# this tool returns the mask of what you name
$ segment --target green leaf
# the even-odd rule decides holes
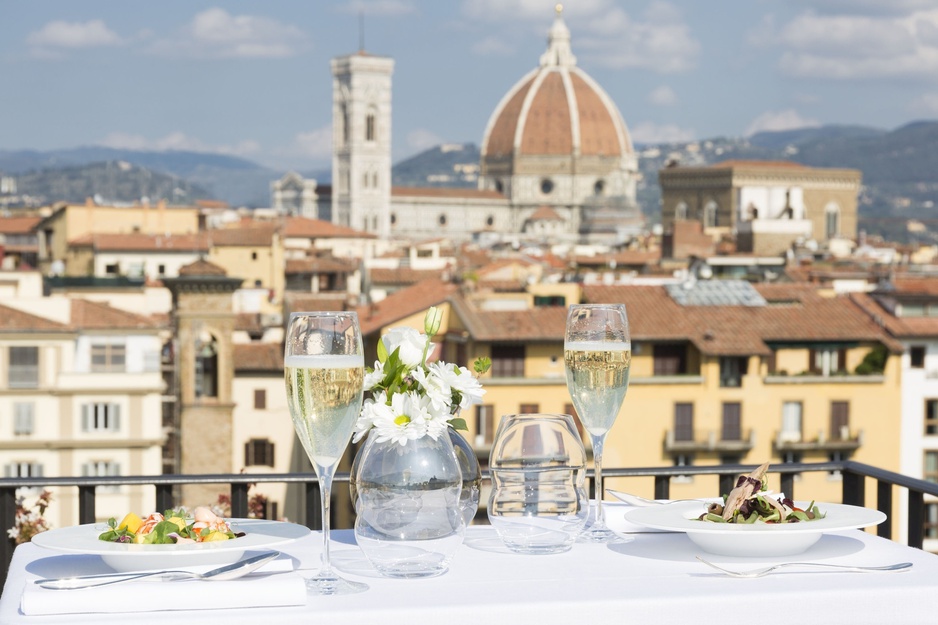
[[[377,358],[380,363],[385,363],[388,357],[387,348],[383,340],[379,338],[379,341],[377,347]]]
[[[449,425],[456,430],[468,431],[468,427],[467,423],[465,419],[460,417],[456,417],[448,421]]]
[[[475,372],[480,375],[486,373],[490,368],[492,363],[490,358],[486,357],[480,357],[475,360],[473,366]]]

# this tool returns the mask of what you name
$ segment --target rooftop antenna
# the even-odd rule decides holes
[[[359,51],[364,53],[365,49],[365,43],[364,39],[365,35],[364,30],[364,16],[363,11],[359,11]]]

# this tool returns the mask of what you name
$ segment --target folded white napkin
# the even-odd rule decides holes
[[[188,580],[163,581],[158,578],[146,578],[100,587],[70,590],[43,589],[34,583],[34,576],[28,579],[20,604],[23,615],[77,614],[82,613],[124,613],[158,611],[215,609],[306,605],[306,587],[304,578],[293,572],[293,561],[288,557],[281,556],[248,576],[230,581],[210,581]],[[186,570],[202,572],[213,567],[186,567]]]

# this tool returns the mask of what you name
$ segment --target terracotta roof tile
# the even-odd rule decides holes
[[[287,217],[283,227],[283,233],[285,237],[304,238],[363,238],[374,239],[377,235],[338,225],[322,220],[297,217]]]
[[[127,233],[123,234],[111,233],[90,233],[76,238],[68,243],[73,247],[91,247],[96,250],[107,251],[125,251],[194,252],[207,252],[210,246],[209,238],[205,233],[174,235],[154,235],[139,233]]]
[[[27,313],[14,308],[8,307],[0,304],[0,332],[41,332],[45,331],[60,332],[65,332],[69,330],[67,326],[45,318]]]
[[[374,305],[361,307],[358,312],[363,335],[370,334],[399,320],[441,303],[458,290],[457,285],[436,278],[425,280],[389,295],[384,299]]]
[[[204,259],[200,259],[184,266],[179,269],[179,276],[226,276],[227,272],[221,267]]]
[[[249,226],[244,226],[214,229],[206,231],[211,246],[237,246],[260,247],[270,247],[278,227],[274,224],[259,224],[253,223]]]
[[[899,347],[883,330],[846,297],[821,297],[808,285],[757,285],[757,289],[768,302],[767,306],[680,306],[669,297],[664,287],[634,286],[588,286],[583,288],[584,300],[591,302],[622,302],[626,304],[633,340],[690,340],[704,353],[718,355],[769,354],[768,343],[878,341],[894,350]]]
[[[373,285],[411,285],[429,279],[439,279],[445,270],[420,270],[408,268],[389,269],[381,268],[373,268],[369,270],[369,276],[370,280]]]
[[[80,299],[72,299],[71,305],[70,323],[75,329],[90,330],[123,330],[146,329],[157,329],[161,327],[155,319],[143,316],[110,306],[104,303]]]
[[[478,341],[515,342],[534,341],[563,341],[566,321],[567,307],[561,306],[537,307],[525,310],[486,311],[479,309],[463,299],[456,307],[459,314],[473,338]],[[454,298],[454,303],[460,301],[460,298]]]
[[[282,372],[284,368],[283,345],[279,343],[247,343],[233,345],[233,355],[235,366],[235,370],[239,372],[255,371],[272,372],[270,373]]]
[[[0,217],[0,234],[28,234],[34,231],[35,226],[44,219],[41,217]]]
[[[548,221],[564,221],[564,219],[552,208],[550,206],[542,205],[533,213],[528,218],[529,221],[545,220]]]
[[[301,259],[290,259],[285,262],[285,274],[296,274],[320,272],[332,273],[335,272],[354,272],[358,267],[358,261],[349,259],[342,259],[331,257],[313,257]]]

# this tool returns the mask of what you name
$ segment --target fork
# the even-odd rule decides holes
[[[729,576],[739,578],[754,578],[761,577],[780,569],[790,567],[810,567],[847,572],[891,572],[908,570],[914,564],[906,562],[883,566],[860,566],[813,562],[789,562],[777,564],[763,568],[745,571],[736,571],[724,568],[704,559],[699,556],[695,556],[697,560]]]

